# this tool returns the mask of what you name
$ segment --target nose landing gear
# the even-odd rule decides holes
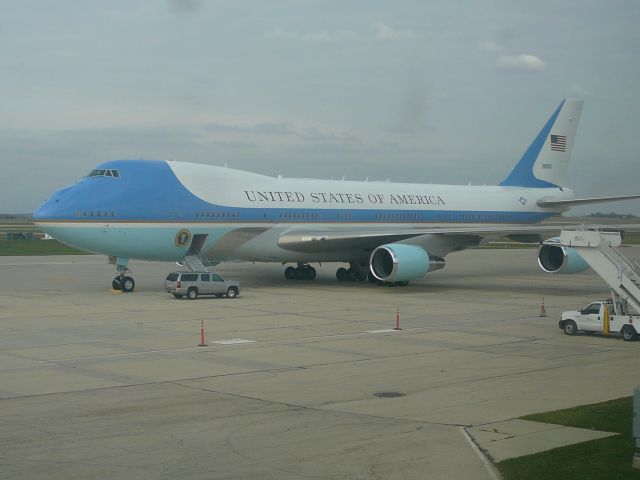
[[[127,266],[129,259],[124,259],[120,257],[115,258],[117,259],[111,259],[109,260],[116,264],[117,275],[112,281],[112,288],[115,290],[119,290],[126,293],[133,292],[135,287],[135,282],[133,278],[127,274],[131,273]]]

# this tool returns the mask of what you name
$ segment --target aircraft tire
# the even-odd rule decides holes
[[[112,281],[112,289],[115,290],[121,290],[120,281],[119,277],[115,277]]]
[[[345,268],[341,267],[336,272],[336,277],[339,282],[343,282],[347,281],[348,277],[347,271]]]
[[[291,280],[295,278],[295,270],[297,270],[293,267],[290,266],[286,268],[284,273],[286,279]]]
[[[132,277],[125,276],[122,280],[121,284],[121,288],[123,292],[129,293],[134,291],[135,287],[135,282]]]
[[[314,280],[316,277],[317,273],[315,268],[310,266],[309,267],[305,269],[305,279],[310,280]]]

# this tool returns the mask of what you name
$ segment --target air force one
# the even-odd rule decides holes
[[[336,269],[338,281],[366,280],[389,285],[404,285],[444,266],[446,255],[505,236],[517,241],[538,241],[543,234],[560,228],[533,224],[565,211],[573,205],[640,198],[640,195],[576,199],[566,184],[566,175],[583,101],[568,98],[559,105],[510,173],[496,186],[469,186],[359,181],[277,178],[221,167],[172,161],[120,160],[99,164],[90,174],[73,185],[56,192],[34,212],[34,222],[48,234],[71,246],[109,256],[118,270],[111,286],[122,291],[133,291],[135,283],[127,266],[130,259],[178,262],[195,271],[220,262],[235,261],[293,263],[284,271],[287,279],[315,279],[316,271],[310,264],[320,262],[345,262],[351,267]],[[588,266],[573,250],[547,242],[541,246],[537,262],[547,272],[570,273],[586,270]]]

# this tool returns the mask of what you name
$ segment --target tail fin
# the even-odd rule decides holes
[[[504,186],[516,186],[538,188],[543,187],[561,187],[566,185],[566,175],[578,123],[583,104],[583,100],[565,99],[558,107],[510,173],[499,185]]]

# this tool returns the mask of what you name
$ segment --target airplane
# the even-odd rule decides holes
[[[196,271],[221,262],[235,261],[293,263],[284,271],[286,279],[314,279],[317,273],[311,263],[332,262],[349,263],[349,268],[338,268],[335,275],[339,281],[369,281],[386,285],[404,285],[444,266],[446,255],[506,236],[516,241],[541,242],[541,234],[561,229],[557,226],[534,225],[575,205],[640,198],[636,195],[577,199],[565,182],[583,101],[569,98],[561,102],[510,173],[497,186],[475,186],[312,179],[273,177],[217,166],[162,160],[119,160],[104,162],[75,184],[57,191],[34,212],[33,220],[44,232],[73,247],[109,256],[117,271],[111,287],[128,293],[134,290],[135,282],[128,267],[129,259],[176,262]],[[572,273],[585,270],[589,267],[573,250],[545,241],[538,254],[538,264],[547,272]]]

